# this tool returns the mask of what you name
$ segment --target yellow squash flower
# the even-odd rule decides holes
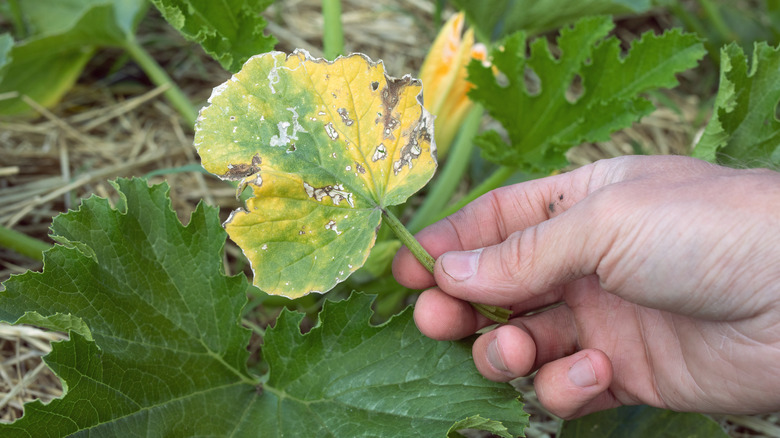
[[[464,119],[473,105],[472,101],[467,97],[467,93],[472,86],[467,80],[467,72],[466,67],[472,59],[486,61],[487,53],[485,46],[474,42],[474,29],[469,29],[463,34],[465,15],[461,12],[449,19],[443,27],[434,42],[423,64],[420,75],[423,85],[423,95],[425,107],[436,116],[435,140],[439,158],[444,158]]]

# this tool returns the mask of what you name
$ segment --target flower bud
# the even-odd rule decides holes
[[[465,15],[461,12],[449,19],[442,28],[429,51],[423,64],[420,74],[423,84],[423,95],[425,107],[436,117],[435,140],[439,159],[447,155],[448,150],[473,103],[466,94],[473,86],[466,80],[467,72],[466,67],[472,59],[486,60],[488,54],[484,45],[474,43],[474,31],[470,29],[463,33]]]

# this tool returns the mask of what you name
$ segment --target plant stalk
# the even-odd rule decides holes
[[[423,203],[406,226],[412,233],[416,233],[425,227],[435,222],[439,213],[445,209],[464,174],[468,166],[474,146],[473,139],[479,129],[484,111],[482,105],[475,105],[467,116],[452,148],[444,166],[434,182]]]
[[[29,258],[42,262],[43,260],[43,252],[53,247],[47,243],[31,237],[23,233],[1,226],[0,227],[0,247],[4,247],[12,250]]]
[[[412,253],[423,266],[433,275],[435,260],[420,244],[409,231],[392,212],[383,208],[383,214],[386,222],[400,240]],[[496,306],[492,306],[476,303],[470,303],[479,313],[491,320],[498,323],[507,323],[512,312],[508,309]]]
[[[139,44],[135,38],[131,37],[126,42],[124,47],[135,61],[149,77],[156,86],[168,86],[164,94],[172,105],[184,118],[186,123],[191,127],[195,124],[198,114],[198,112],[189,99],[170,77],[167,73],[145,49]]]
[[[322,10],[324,23],[323,34],[323,50],[325,58],[332,61],[338,56],[343,54],[344,50],[344,37],[343,32],[341,4],[340,0],[322,0]]]

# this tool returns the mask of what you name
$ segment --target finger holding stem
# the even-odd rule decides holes
[[[433,275],[434,270],[435,260],[421,245],[393,213],[386,209],[383,209],[383,214],[386,222],[396,235],[422,265]],[[512,312],[508,309],[497,306],[493,306],[476,303],[470,303],[479,313],[491,320],[498,323],[507,323]]]

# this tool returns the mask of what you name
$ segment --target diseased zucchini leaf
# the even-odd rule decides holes
[[[723,164],[740,167],[753,167],[780,166],[780,122],[778,122],[776,110],[780,97],[780,46],[773,48],[762,42],[755,45],[751,66],[741,48],[735,42],[721,49],[721,71],[719,88],[712,117],[701,139],[694,149],[693,156]]]
[[[151,0],[167,21],[189,39],[197,42],[228,71],[237,72],[247,59],[253,55],[271,50],[276,43],[276,39],[263,33],[266,23],[265,19],[260,15],[274,0],[230,0],[217,2],[212,0]]]
[[[492,67],[474,60],[469,66],[469,80],[477,86],[469,94],[472,99],[483,104],[490,114],[506,128],[511,145],[507,145],[494,130],[477,138],[485,157],[500,164],[517,166],[527,170],[548,172],[566,165],[565,151],[584,142],[608,140],[610,134],[627,126],[653,110],[653,105],[640,94],[657,87],[673,87],[677,85],[675,74],[694,66],[705,52],[696,36],[672,29],[659,36],[647,33],[634,43],[626,56],[621,56],[620,42],[615,37],[605,38],[614,25],[609,17],[591,17],[580,20],[572,27],[563,28],[557,40],[559,55],[552,56],[546,39],[540,38],[530,42],[530,56],[526,57],[526,34],[519,32],[505,39],[491,51]],[[495,75],[494,66],[501,72]]]
[[[122,46],[127,38],[132,38],[138,22],[142,17],[148,6],[145,0],[87,0],[81,1],[37,0],[19,2],[20,12],[28,29],[29,37],[16,43],[9,54],[12,61],[8,64],[6,73],[0,79],[0,93],[13,92],[28,96],[43,106],[53,106],[72,86],[98,46]],[[29,106],[18,98],[0,100],[0,114],[12,114],[30,111]]]
[[[201,110],[195,129],[195,143],[206,170],[224,179],[239,181],[240,187],[251,186],[254,196],[246,202],[246,209],[234,212],[225,224],[228,234],[242,249],[252,264],[255,285],[267,293],[295,298],[313,292],[325,293],[363,265],[374,243],[384,208],[401,203],[427,183],[436,169],[432,116],[421,105],[421,83],[407,75],[400,79],[387,76],[381,62],[375,63],[359,53],[330,62],[311,58],[305,50],[290,54],[271,52],[251,58],[240,72],[214,90],[207,107]]]
[[[702,414],[677,412],[646,406],[625,406],[617,408],[598,412],[573,420],[563,422],[559,434],[559,438],[621,438],[625,437],[640,438],[675,438],[679,437],[694,438],[725,438],[730,437],[717,422]]]
[[[428,340],[415,327],[410,309],[380,327],[369,325],[371,298],[358,293],[346,301],[326,304],[317,325],[305,335],[299,326],[303,314],[284,311],[273,328],[267,330],[262,353],[271,371],[262,379],[247,372],[249,332],[239,324],[249,285],[244,276],[226,277],[223,272],[221,253],[226,237],[215,208],[199,205],[185,228],[170,208],[167,185],[148,187],[143,180],[119,180],[116,184],[121,194],[115,210],[105,199],[91,197],[77,211],[55,217],[52,229],[60,244],[45,253],[44,271],[11,277],[0,294],[0,320],[69,331],[69,340],[54,344],[52,352],[43,359],[63,382],[64,396],[45,405],[37,401],[25,405],[25,416],[11,424],[0,424],[0,437],[81,436],[225,436],[240,437],[273,436],[444,436],[452,426],[474,427],[469,418],[485,418],[483,429],[505,436],[519,436],[529,422],[515,391],[508,385],[487,381],[474,369],[468,343]]]

